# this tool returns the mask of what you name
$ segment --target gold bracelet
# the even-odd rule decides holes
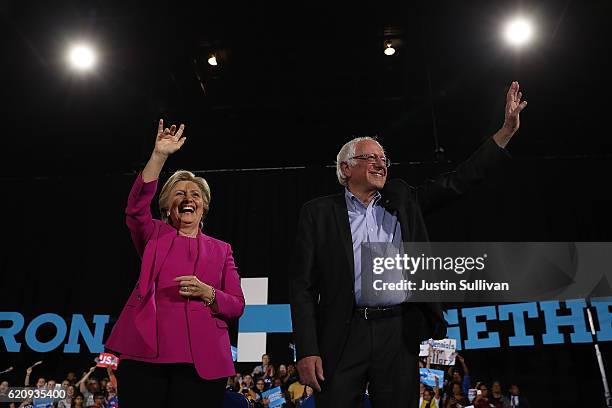
[[[208,302],[206,302],[206,306],[209,307],[213,305],[215,303],[216,299],[216,291],[214,287],[212,287],[212,290],[213,292],[211,300]]]

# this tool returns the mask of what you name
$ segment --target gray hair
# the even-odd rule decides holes
[[[356,163],[354,159],[351,158],[355,156],[356,147],[359,142],[369,140],[374,141],[382,147],[375,138],[367,136],[363,137],[359,137],[355,138],[344,144],[337,155],[336,162],[336,173],[338,180],[341,185],[346,187],[348,184],[348,180],[342,171],[341,166],[342,163],[347,163],[351,167],[355,165]]]

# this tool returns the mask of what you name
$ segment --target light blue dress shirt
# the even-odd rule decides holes
[[[362,273],[373,275],[372,280],[380,279],[386,282],[398,282],[405,278],[402,270],[385,271],[383,275],[374,275],[371,269],[362,271],[362,244],[373,243],[392,243],[397,249],[402,247],[402,237],[400,225],[396,215],[389,213],[380,203],[381,196],[378,191],[372,201],[366,206],[345,187],[345,195],[351,232],[354,258],[354,270],[355,278],[354,283],[356,304],[360,307],[390,306],[400,304],[406,300],[408,294],[404,291],[376,291],[370,290],[362,291]],[[371,259],[371,252],[365,255]],[[386,256],[395,256],[390,253]]]

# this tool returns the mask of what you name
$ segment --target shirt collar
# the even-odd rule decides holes
[[[347,203],[352,203],[354,207],[356,205],[361,205],[361,207],[366,207],[354,194],[349,191],[347,187],[345,187],[345,197],[347,201]],[[374,206],[378,205],[381,198],[381,194],[378,190],[374,196],[373,200],[371,202],[372,206]]]

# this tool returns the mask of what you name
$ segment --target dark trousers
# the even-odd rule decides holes
[[[412,408],[418,406],[419,392],[419,383],[418,346],[414,349],[415,342],[405,338],[411,335],[411,327],[405,327],[403,316],[386,317],[373,320],[366,320],[362,317],[355,315],[351,321],[348,338],[332,378],[326,378],[322,385],[322,392],[316,395],[316,408],[338,407],[342,408],[362,407],[364,393],[367,386],[373,408],[391,408],[395,407]]]
[[[212,380],[204,380],[198,374],[193,364],[181,363],[150,363],[131,360],[122,360],[117,371],[118,391],[118,398],[122,408],[134,408],[145,407],[149,408],[186,407],[219,408],[223,406],[223,399],[227,379],[223,378]]]

